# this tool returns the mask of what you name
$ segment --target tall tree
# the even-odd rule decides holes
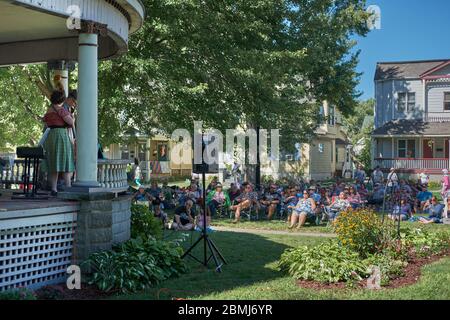
[[[142,29],[131,38],[128,54],[116,60],[101,62],[99,82],[100,89],[99,106],[100,136],[104,144],[120,141],[122,133],[134,128],[148,134],[153,134],[155,129],[168,133],[179,127],[192,129],[194,120],[203,120],[205,125],[222,130],[239,126],[245,127],[280,128],[283,145],[293,147],[294,142],[309,141],[318,123],[319,104],[324,100],[336,105],[345,113],[351,112],[358,94],[355,90],[358,79],[355,69],[359,53],[350,53],[355,41],[350,40],[353,34],[365,35],[367,31],[366,22],[368,15],[364,10],[365,0],[223,0],[213,1],[191,0],[143,0],[148,16]],[[33,105],[40,105],[44,99],[38,98]],[[37,75],[43,70],[31,70]],[[28,86],[34,84],[29,78]]]
[[[349,138],[354,146],[355,156],[356,161],[363,165],[367,170],[371,169],[371,154],[372,150],[371,139],[371,134],[373,130],[374,118],[373,120],[374,115],[375,99],[370,99],[365,101],[360,101],[355,108],[354,112],[344,117],[344,124],[348,131]]]

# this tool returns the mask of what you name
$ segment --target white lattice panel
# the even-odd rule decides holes
[[[0,220],[0,291],[21,287],[34,288],[46,285],[65,281],[67,275],[66,271],[72,260],[74,235],[76,226],[76,213],[65,213],[46,216],[32,217],[20,219]]]

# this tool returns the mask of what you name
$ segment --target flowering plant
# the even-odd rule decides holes
[[[358,252],[363,258],[371,254],[378,252],[383,241],[383,224],[380,218],[372,211],[363,209],[361,210],[351,210],[346,212],[342,212],[334,222],[334,230],[336,233],[341,244],[342,245]]]

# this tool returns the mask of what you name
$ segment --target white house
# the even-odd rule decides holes
[[[449,161],[450,125],[450,60],[444,60],[377,63],[375,79],[376,100],[375,113],[375,127],[372,135],[373,143],[373,166],[379,166],[384,170],[394,167],[404,176],[410,178],[416,178],[418,174],[424,171],[436,179],[443,169],[450,167]]]

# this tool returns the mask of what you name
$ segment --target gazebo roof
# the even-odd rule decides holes
[[[143,4],[138,0],[95,0],[85,1],[63,0],[58,1],[46,0],[37,1],[33,0],[0,0],[0,65],[6,65],[45,62],[51,60],[78,60],[78,33],[74,30],[68,30],[67,21],[70,15],[68,11],[69,6],[78,4],[81,11],[81,20],[92,21],[107,25],[107,36],[99,38],[99,58],[106,59],[122,54],[127,50],[128,38],[130,34],[136,31],[142,26],[145,14]]]

